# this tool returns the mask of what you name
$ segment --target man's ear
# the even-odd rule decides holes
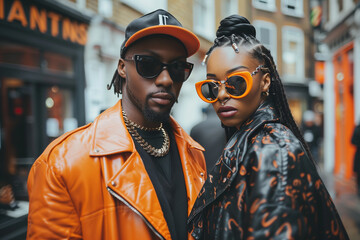
[[[117,71],[118,69],[118,73],[122,78],[126,79],[126,70],[125,63],[123,59],[119,59],[118,66]]]
[[[261,86],[262,92],[268,92],[270,87],[271,82],[271,78],[270,73],[265,73],[262,78]]]

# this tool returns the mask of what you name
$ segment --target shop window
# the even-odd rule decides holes
[[[265,47],[269,49],[273,58],[276,63],[277,61],[277,30],[275,24],[265,21],[257,20],[253,22],[253,23],[256,29],[257,37],[257,38]]]
[[[299,99],[297,99],[289,98],[288,101],[289,106],[291,110],[291,112],[295,121],[298,126],[301,126],[302,120],[303,105],[306,105]]]
[[[38,49],[27,46],[5,41],[0,41],[0,63],[3,63],[19,65],[34,68],[40,68],[40,52]]]
[[[46,127],[46,134],[48,138],[48,142],[50,142],[64,133],[72,130],[78,127],[77,119],[74,116],[73,99],[72,92],[66,89],[60,88],[57,86],[50,86],[46,91],[46,95],[44,104],[47,110]]]
[[[298,17],[303,17],[304,13],[303,4],[303,0],[282,0],[281,3],[281,8],[283,13],[287,15]]]
[[[162,9],[167,10],[167,0],[151,0],[153,1],[145,0],[136,0],[138,1],[130,0],[119,0],[123,3],[144,14],[147,13],[148,13],[157,9]]]
[[[215,36],[215,24],[214,19],[215,11],[214,0],[194,0],[193,4],[193,11],[194,31],[201,36],[209,40],[212,40]]]
[[[73,63],[72,59],[69,57],[61,54],[50,52],[44,52],[44,56],[43,57],[44,59],[43,64],[43,68],[50,72],[57,73],[62,73],[71,76],[74,74]]]
[[[233,14],[237,14],[238,12],[238,1],[236,0],[225,0],[221,1],[222,18],[228,17],[229,16]]]
[[[254,7],[258,9],[264,10],[267,11],[275,12],[276,10],[276,4],[275,0],[253,0],[252,2]]]
[[[113,15],[113,5],[112,0],[99,0],[98,3],[98,10],[99,14],[100,14],[106,17],[112,17]]]
[[[282,47],[283,45],[282,59],[283,65],[282,70],[284,78],[287,81],[297,82],[304,83],[305,79],[304,74],[304,35],[301,29],[288,26],[282,27],[282,42],[283,40]]]
[[[34,121],[33,100],[32,95],[31,86],[20,79],[14,78],[0,78],[1,85],[0,92],[0,122],[1,126],[0,165],[0,187],[7,185],[11,186],[12,191],[16,200],[27,200],[27,191],[26,186],[27,174],[31,165],[34,161]],[[11,208],[11,202],[9,198],[4,204]]]

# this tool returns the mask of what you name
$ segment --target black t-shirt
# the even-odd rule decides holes
[[[188,213],[187,204],[187,195],[183,171],[176,142],[172,132],[170,128],[166,126],[166,130],[169,135],[170,141],[170,149],[169,153],[162,157],[155,157],[150,155],[134,140],[136,148],[140,155],[150,178],[153,184],[161,206],[165,218],[169,228],[172,239],[177,240],[187,239],[187,211]],[[162,131],[144,131],[137,129],[138,133],[151,145],[156,148],[161,148],[164,139]]]

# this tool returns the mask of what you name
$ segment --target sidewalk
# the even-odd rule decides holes
[[[360,239],[360,199],[357,195],[356,187],[355,178],[348,179],[344,179],[342,176],[330,174],[320,170],[319,172],[330,194],[334,201],[336,207],[342,220],[348,234],[351,240],[356,240]]]

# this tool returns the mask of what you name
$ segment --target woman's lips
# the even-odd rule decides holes
[[[228,106],[223,106],[225,107],[220,107],[218,111],[217,111],[220,116],[224,118],[228,118],[234,116],[236,114],[237,110],[238,109]]]
[[[158,93],[156,93],[151,95],[151,99],[156,103],[160,105],[168,105],[172,103],[173,102],[173,98],[171,94],[162,92]]]

